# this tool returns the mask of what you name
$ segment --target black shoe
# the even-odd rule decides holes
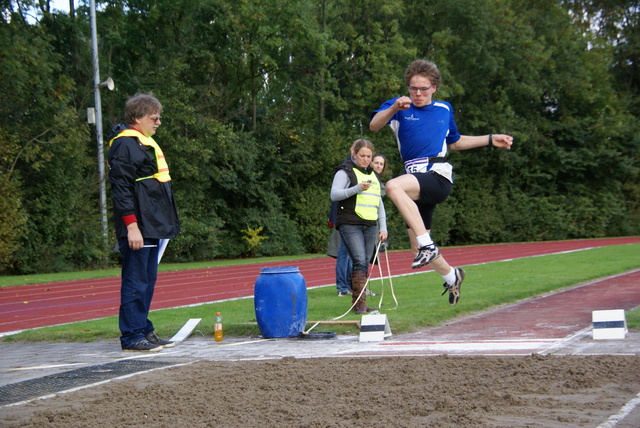
[[[425,246],[418,249],[418,253],[412,263],[411,267],[414,269],[420,268],[430,263],[441,256],[439,249],[434,245],[428,245],[430,246]]]
[[[458,302],[460,298],[460,291],[461,285],[465,277],[465,270],[457,268],[455,270],[455,280],[454,284],[450,285],[449,286],[446,282],[442,285],[445,289],[442,294],[444,295],[448,290],[449,293],[449,301],[450,305],[455,306]]]
[[[153,331],[146,335],[146,340],[150,343],[154,345],[158,345],[167,348],[174,347],[175,343],[171,341],[159,338]]]
[[[148,341],[143,339],[125,348],[124,346],[122,349],[123,351],[136,352],[157,352],[163,349],[162,345],[153,344]]]

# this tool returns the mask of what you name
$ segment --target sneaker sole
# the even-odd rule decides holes
[[[170,341],[161,339],[154,334],[151,338],[151,340],[148,336],[146,339],[149,344],[165,348],[170,348],[174,346],[175,342]]]
[[[441,257],[441,254],[438,254],[436,257],[431,260],[416,264],[412,263],[411,267],[413,268],[411,269],[417,269],[427,265]]]
[[[461,285],[465,277],[465,271],[462,269],[457,269],[460,276],[460,280],[455,283],[450,289],[449,302],[451,306],[455,306],[458,302],[460,298],[460,291]]]
[[[159,346],[156,348],[146,350],[134,349],[123,349],[123,352],[157,352],[161,351],[164,347],[163,346]]]

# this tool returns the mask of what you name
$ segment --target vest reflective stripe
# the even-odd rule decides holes
[[[126,129],[122,131],[115,137],[109,141],[109,146],[111,146],[114,140],[120,137],[136,137],[140,143],[144,145],[153,147],[155,154],[158,172],[150,176],[138,178],[136,181],[153,178],[161,182],[167,182],[172,180],[169,174],[169,168],[164,155],[160,147],[151,137],[147,137],[135,129]]]
[[[369,189],[356,195],[356,202],[355,211],[358,216],[365,220],[378,220],[378,208],[380,201],[381,186],[375,173],[365,174],[356,168],[352,168],[358,184],[364,182],[371,180],[371,185]]]

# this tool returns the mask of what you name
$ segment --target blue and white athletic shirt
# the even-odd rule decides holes
[[[416,107],[412,104],[409,109],[397,112],[388,123],[396,136],[397,142],[401,157],[405,165],[405,172],[420,172],[433,171],[453,182],[452,172],[453,168],[450,163],[440,163],[428,164],[428,157],[446,157],[448,144],[453,144],[461,138],[455,123],[452,106],[448,103],[443,101],[433,101],[430,105],[423,107]],[[394,98],[383,103],[380,108],[372,113],[372,117],[378,112],[390,108],[398,98]]]

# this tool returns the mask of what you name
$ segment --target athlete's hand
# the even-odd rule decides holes
[[[394,104],[397,110],[406,110],[410,107],[412,102],[410,98],[406,96],[401,97],[397,98]]]
[[[492,141],[494,146],[497,147],[504,148],[508,150],[510,149],[513,143],[513,137],[509,135],[503,134],[493,134],[492,137]]]

